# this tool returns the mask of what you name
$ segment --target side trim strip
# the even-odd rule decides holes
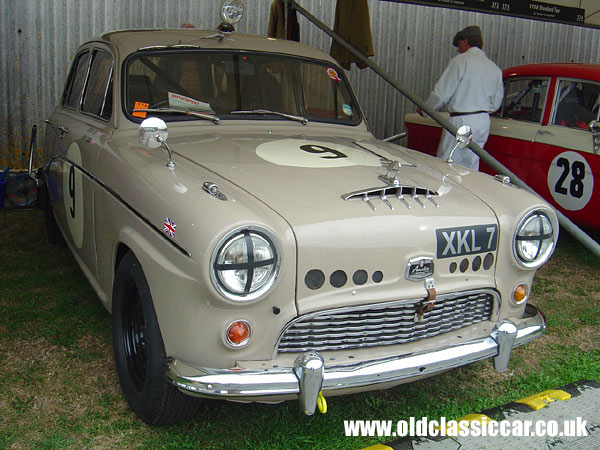
[[[91,180],[95,182],[116,199],[131,212],[155,231],[167,242],[173,246],[183,254],[191,258],[192,254],[188,250],[181,246],[176,242],[170,239],[146,217],[135,209],[127,202],[113,189],[107,185],[101,180],[91,173],[72,161],[59,155],[54,155],[48,163],[46,167],[49,167],[52,162],[56,159],[60,159],[76,167]],[[46,170],[44,176],[47,183],[47,171]]]

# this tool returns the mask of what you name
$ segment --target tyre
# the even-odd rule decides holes
[[[199,406],[199,399],[185,395],[168,382],[165,376],[167,361],[164,345],[151,295],[147,281],[140,264],[132,253],[128,252],[118,264],[113,290],[112,319],[113,349],[116,367],[123,395],[136,415],[147,424],[157,426],[173,424],[189,419],[195,415]]]

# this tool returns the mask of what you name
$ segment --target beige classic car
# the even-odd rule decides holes
[[[298,399],[303,412],[313,414],[325,397],[390,387],[490,357],[499,371],[506,369],[512,348],[539,336],[545,328],[544,316],[528,300],[535,271],[553,252],[559,231],[556,216],[546,202],[512,185],[508,179],[486,175],[373,138],[343,70],[329,55],[303,44],[242,34],[186,29],[112,31],[82,45],[75,55],[62,98],[47,123],[44,146],[47,231],[52,241],[64,240],[105,307],[112,313],[114,356],[123,394],[137,415],[148,424],[161,425],[187,419],[197,411],[199,397],[268,402]]]

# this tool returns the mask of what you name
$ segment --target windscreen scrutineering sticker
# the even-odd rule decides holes
[[[355,166],[368,166],[377,167],[381,166],[380,157],[360,149],[327,142],[295,139],[284,139],[264,143],[259,145],[256,150],[257,155],[261,158],[276,165],[311,168],[329,168]]]
[[[135,101],[134,106],[134,112],[132,112],[132,116],[136,117],[145,118],[146,118],[148,112],[144,111],[137,111],[135,110],[142,109],[148,109],[150,105],[147,103],[143,102]]]
[[[328,75],[332,80],[340,82],[341,80],[336,70],[330,67],[330,68],[327,69],[327,73]]]

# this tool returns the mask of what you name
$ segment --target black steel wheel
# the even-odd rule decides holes
[[[150,425],[167,425],[190,419],[196,412],[199,406],[199,400],[184,394],[168,382],[165,376],[167,361],[164,345],[148,283],[140,264],[132,253],[128,252],[122,259],[117,268],[113,290],[112,314],[113,348],[117,372],[123,394],[132,409],[140,419]]]
[[[133,384],[139,392],[142,390],[144,385],[146,372],[146,361],[147,361],[145,336],[146,332],[146,324],[144,318],[138,291],[135,283],[131,283],[128,287],[123,303],[123,312],[121,324],[123,331],[121,337],[121,345],[124,351],[128,367],[129,375]]]

